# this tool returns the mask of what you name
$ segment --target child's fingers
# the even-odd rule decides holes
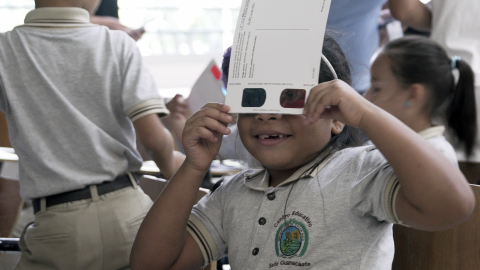
[[[355,126],[359,125],[360,121],[363,116],[365,111],[370,104],[354,90],[351,86],[340,80],[335,80],[329,82],[323,83],[313,88],[307,101],[306,108],[304,114],[306,117],[306,123],[309,124],[313,123],[319,119],[335,119],[350,125]]]
[[[219,103],[208,103],[202,107],[202,109],[207,108],[209,108],[216,109],[225,113],[229,113],[228,112],[230,109],[231,108],[227,105]]]
[[[212,132],[212,130],[204,127],[197,127],[192,130],[195,134],[195,138],[189,138],[186,140],[191,140],[198,141],[198,139],[204,139],[214,143],[218,141],[218,136],[216,132]]]
[[[196,125],[198,127],[203,127],[215,132],[216,132],[222,135],[227,135],[230,133],[230,129],[228,128],[222,123],[216,120],[209,117],[202,117],[197,120]]]
[[[209,130],[211,134],[215,133],[221,135],[219,136],[230,134],[230,129],[226,127],[226,123],[232,122],[233,118],[229,115],[216,109],[214,109],[215,105],[207,106],[203,108],[193,116],[187,120],[184,132],[185,135],[191,138],[195,138],[201,136],[206,136],[204,129]],[[214,135],[209,135],[204,139],[208,139],[212,142],[215,142]]]
[[[307,119],[307,122],[312,123],[317,121],[325,110],[327,106],[331,105],[331,100],[328,96],[329,92],[331,92],[331,84],[327,83],[323,83],[315,87],[311,90],[305,106],[304,113]]]
[[[221,122],[225,126],[233,121],[233,117],[227,113],[229,111],[229,107],[225,105],[216,103],[210,103],[206,105],[191,117],[188,119],[187,124],[194,121],[199,118],[206,117],[208,117],[216,120]]]

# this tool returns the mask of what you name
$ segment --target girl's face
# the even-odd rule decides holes
[[[405,108],[408,107],[409,96],[409,92],[404,89],[400,83],[395,77],[391,69],[390,61],[387,56],[380,54],[373,63],[371,69],[371,86],[365,95],[365,98],[385,110],[399,119],[405,122]]]
[[[322,119],[311,125],[304,124],[305,117],[301,115],[261,114],[240,114],[238,121],[238,128],[241,139],[247,150],[264,166],[269,169],[271,176],[278,175],[283,175],[285,179],[289,176],[297,169],[315,158],[320,150],[330,141],[332,132],[336,134],[340,132],[343,128],[343,124],[336,121]]]

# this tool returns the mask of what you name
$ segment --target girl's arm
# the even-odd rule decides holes
[[[194,203],[201,183],[219,149],[222,136],[230,132],[226,125],[234,119],[227,113],[230,107],[220,104],[208,104],[188,119],[183,134],[182,142],[186,155],[185,161],[171,179],[146,216],[140,227],[133,246],[130,260],[132,269],[197,269],[203,265],[203,257],[199,247],[190,235],[186,232],[187,222]]]
[[[403,23],[408,25],[414,28],[422,30],[430,30],[432,22],[432,13],[430,9],[419,0],[389,0],[388,2],[391,13],[395,18]]]
[[[396,211],[400,219],[406,224],[418,229],[427,230],[441,230],[451,228],[465,221],[474,209],[475,199],[472,191],[463,175],[458,168],[419,135],[396,118],[360,96],[347,84],[338,80],[317,85],[310,93],[304,112],[308,122],[312,123],[321,118],[335,119],[352,126],[359,127],[364,131],[393,167],[401,185],[396,203]]]

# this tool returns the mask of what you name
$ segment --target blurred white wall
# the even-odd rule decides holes
[[[197,79],[213,58],[220,69],[221,67],[222,55],[190,55],[188,56],[144,56],[145,63],[151,71],[155,79],[160,92],[164,98],[170,98],[179,93],[187,98],[191,88],[193,86]]]

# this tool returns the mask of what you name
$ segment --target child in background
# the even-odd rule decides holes
[[[414,36],[408,36],[388,43],[382,48],[372,65],[371,72],[372,79],[371,88],[364,96],[370,101],[395,116],[427,140],[455,164],[457,164],[456,152],[443,135],[445,127],[440,125],[436,126],[433,123],[435,119],[447,124],[451,130],[459,148],[463,149],[467,157],[471,156],[476,136],[476,112],[473,71],[467,63],[456,57],[449,58],[446,53],[436,42],[424,37]],[[453,70],[458,70],[459,75],[457,83],[453,74]]]
[[[391,269],[394,251],[392,233],[392,223],[399,223],[423,230],[442,230],[458,225],[468,218],[474,207],[473,193],[458,168],[409,128],[396,118],[365,99],[346,83],[351,78],[342,50],[326,35],[322,52],[332,67],[323,59],[320,69],[320,84],[311,90],[302,115],[262,114],[240,114],[238,121],[238,130],[244,146],[265,168],[257,170],[247,170],[228,179],[214,192],[204,197],[197,205],[193,205],[200,183],[217,153],[223,136],[231,132],[225,125],[232,122],[228,106],[220,104],[208,104],[189,119],[183,133],[183,143],[186,154],[186,160],[170,181],[145,218],[137,235],[131,255],[132,269],[197,269],[227,255],[232,269],[291,269],[295,266],[312,269]],[[360,127],[376,146],[347,147],[358,144],[353,127]]]
[[[142,159],[136,148],[135,133],[166,178],[170,178],[184,160],[184,155],[173,150],[173,137],[163,126],[157,115],[168,116],[163,99],[159,94],[153,77],[143,61],[135,41],[122,31],[114,31],[90,23],[90,16],[98,5],[99,0],[35,0],[35,9],[26,15],[25,24],[5,33],[0,33],[0,108],[6,115],[12,145],[19,158],[20,195],[26,200],[32,200],[36,221],[26,227],[19,241],[22,255],[16,269],[124,269],[129,267],[129,255],[140,222],[153,202],[139,187],[134,175],[142,166]]]
[[[443,0],[430,0],[431,8],[429,8],[419,0],[389,0],[389,6],[392,13],[395,17],[403,23],[416,28],[431,30],[430,38],[440,44],[445,50],[449,56],[460,56],[462,60],[470,65],[475,75],[475,83],[476,99],[477,109],[480,105],[480,60],[480,18],[480,1],[462,0],[455,1]],[[472,155],[467,158],[461,148],[455,148],[460,168],[471,184],[472,183],[480,184],[480,139],[480,132],[477,130],[476,145],[474,146]],[[480,126],[480,110],[477,110],[477,128]]]

